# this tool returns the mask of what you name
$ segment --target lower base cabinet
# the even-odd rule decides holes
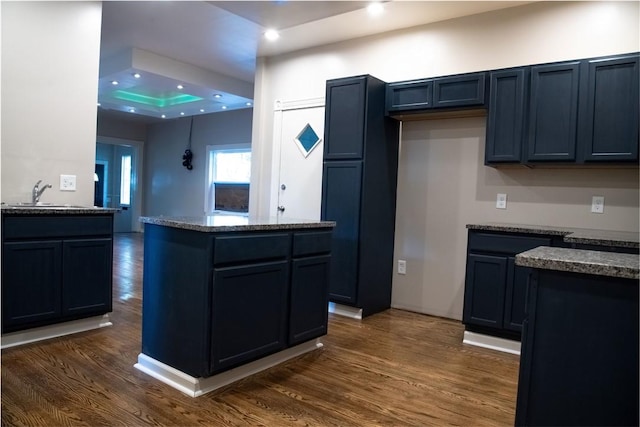
[[[8,216],[3,218],[2,275],[2,332],[7,333],[104,314],[112,311],[112,216],[80,217],[62,216],[49,217],[40,215],[33,217]]]
[[[523,334],[515,425],[520,426],[638,426],[640,404],[639,385],[639,289],[637,280],[546,270],[534,270],[528,297],[527,318]]]
[[[143,289],[142,350],[144,354],[194,377],[208,377],[327,334],[329,273],[332,235],[331,229],[285,230],[253,232],[231,232],[209,233],[146,223]]]

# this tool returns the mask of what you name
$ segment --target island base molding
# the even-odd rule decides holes
[[[322,348],[323,344],[319,338],[284,350],[238,367],[206,378],[196,378],[165,364],[142,353],[138,357],[138,362],[133,367],[157,379],[191,397],[198,397],[242,379],[282,363],[297,356]]]
[[[1,344],[0,348],[3,349],[34,342],[63,336],[105,327],[112,326],[110,319],[109,314],[104,314],[87,318],[56,324],[33,328],[31,329],[3,334],[1,338]]]
[[[340,303],[330,302],[328,308],[329,313],[334,313],[334,314],[354,319],[358,320],[362,320],[363,309],[355,307],[339,304]]]
[[[477,333],[468,331],[464,331],[463,342],[465,344],[491,349],[517,355],[520,355],[521,343],[517,341]]]

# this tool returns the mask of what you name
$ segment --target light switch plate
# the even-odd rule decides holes
[[[63,191],[76,191],[76,175],[60,175],[60,190]]]
[[[502,193],[498,193],[497,195],[496,204],[496,208],[499,209],[506,209],[507,201],[507,194]]]
[[[404,260],[398,260],[398,274],[405,275],[406,273],[406,261]]]
[[[594,213],[602,214],[604,211],[604,196],[593,196],[592,199],[591,212]]]

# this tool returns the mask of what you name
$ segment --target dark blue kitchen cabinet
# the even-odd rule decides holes
[[[287,315],[289,284],[289,260],[280,260],[271,262],[216,268],[213,273],[212,305],[211,364],[211,372],[221,371],[284,349],[287,344]]]
[[[637,426],[639,419],[639,337],[638,280],[550,270],[533,269],[527,303],[527,316],[523,333],[515,421],[516,426]]]
[[[330,284],[330,300],[360,308],[365,316],[390,308],[392,275],[399,137],[399,122],[385,115],[386,83],[368,75],[326,81],[325,142],[321,218],[337,222],[333,237]],[[352,147],[361,147],[360,157],[345,154],[357,151]]]
[[[582,73],[585,81],[581,112],[579,133],[585,162],[638,161],[638,155],[640,103],[639,88],[640,75],[639,64],[639,56],[635,54],[609,58],[601,58],[583,61]]]
[[[3,332],[14,330],[21,326],[59,318],[61,314],[62,284],[62,243],[58,241],[31,241],[29,242],[7,242],[3,243],[2,260],[2,322]]]
[[[515,254],[540,246],[551,246],[553,241],[552,237],[470,230],[468,234],[468,245],[463,315],[463,321],[467,330],[492,335],[519,340],[525,313],[526,292],[530,268],[515,266]]]
[[[194,377],[208,377],[326,334],[329,269],[331,256],[332,228],[297,228],[295,222],[278,229],[208,232],[145,223],[142,334],[142,353]]]
[[[526,158],[527,162],[548,161],[555,161],[572,162],[576,160],[576,153],[578,118],[580,67],[579,61],[531,66],[531,89],[529,102],[527,144]]]
[[[386,87],[386,115],[396,115],[404,113],[421,113],[433,111],[445,111],[453,109],[461,109],[473,107],[483,107],[485,103],[486,73],[481,72],[424,79],[389,83]]]
[[[521,162],[525,125],[525,112],[529,83],[529,67],[521,67],[512,69],[493,71],[489,73],[489,101],[487,122],[485,158],[485,164],[512,163]]]
[[[113,215],[3,215],[2,288],[2,332],[7,333],[105,314],[112,311],[112,231]]]

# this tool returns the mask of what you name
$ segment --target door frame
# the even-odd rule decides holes
[[[273,130],[272,161],[271,180],[269,216],[278,217],[279,190],[280,182],[281,156],[281,147],[283,120],[283,114],[285,111],[321,107],[325,107],[325,97],[311,98],[306,99],[285,101],[277,100],[274,103],[274,119]]]
[[[99,143],[113,145],[128,146],[134,148],[136,152],[136,160],[133,169],[135,172],[135,184],[133,187],[133,195],[134,205],[131,211],[131,230],[135,232],[142,232],[142,226],[139,219],[142,214],[143,189],[142,185],[143,181],[143,166],[144,144],[142,141],[137,141],[111,137],[97,136],[96,139],[96,143]]]

